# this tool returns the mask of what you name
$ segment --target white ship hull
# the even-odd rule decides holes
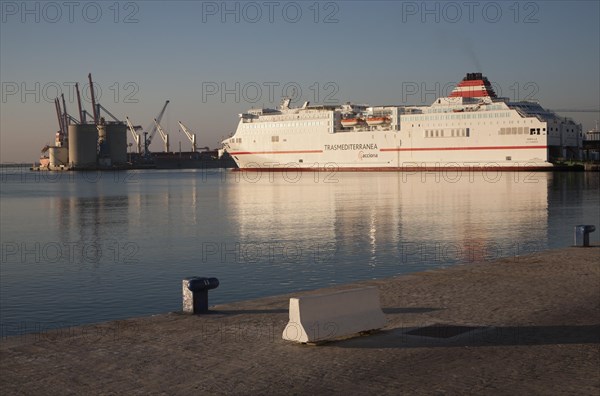
[[[293,169],[310,171],[337,170],[360,171],[466,169],[552,169],[552,157],[574,156],[581,144],[579,136],[581,126],[557,116],[535,103],[525,102],[509,103],[506,99],[496,98],[488,80],[479,73],[468,75],[447,98],[439,98],[430,106],[387,106],[371,107],[364,105],[320,106],[309,107],[307,103],[300,108],[290,108],[287,100],[279,110],[266,109],[252,110],[242,115],[235,135],[223,142],[224,149],[230,154],[241,170],[280,170]],[[383,118],[387,121],[384,125],[347,125],[347,117]]]
[[[381,170],[459,168],[485,168],[490,167],[511,169],[552,167],[551,163],[545,160],[548,150],[545,136],[513,138],[503,144],[497,141],[490,142],[482,136],[477,145],[459,138],[449,142],[440,139],[434,144],[412,137],[400,139],[399,134],[390,132],[378,135],[369,133],[353,134],[352,139],[341,134],[314,135],[309,138],[305,136],[288,136],[286,142],[279,143],[261,142],[259,136],[246,146],[241,145],[238,149],[230,152],[240,169],[288,169],[321,170],[333,169],[346,170]]]

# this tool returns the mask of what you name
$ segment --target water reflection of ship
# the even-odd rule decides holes
[[[336,259],[339,264],[381,266],[398,273],[416,265],[434,266],[452,262],[469,262],[517,255],[546,246],[548,237],[548,184],[553,175],[545,173],[522,174],[506,172],[484,176],[480,173],[465,174],[459,179],[448,173],[419,175],[393,174],[337,174],[337,184],[314,183],[313,175],[302,174],[301,180],[292,184],[275,175],[273,183],[266,176],[254,183],[239,182],[238,186],[227,190],[232,196],[229,207],[233,218],[239,222],[239,239],[254,241],[288,241],[310,249],[312,242],[336,244]]]

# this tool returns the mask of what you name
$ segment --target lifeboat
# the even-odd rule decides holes
[[[360,118],[356,118],[352,117],[350,118],[345,118],[341,120],[341,122],[342,126],[347,127],[351,127],[356,126],[362,121]]]
[[[387,117],[381,116],[371,116],[373,117],[368,117],[366,121],[369,126],[374,126],[378,125],[389,124],[391,120]]]

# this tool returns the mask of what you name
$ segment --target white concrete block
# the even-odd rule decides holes
[[[186,278],[182,280],[182,288],[183,308],[183,312],[188,313],[194,313],[193,298],[193,292],[189,290],[188,286],[190,281],[193,278]]]
[[[294,298],[290,298],[289,313],[289,322],[283,332],[283,339],[303,343],[330,340],[355,334],[360,332],[379,329],[385,326],[386,318],[380,307],[379,294],[377,287],[365,287],[324,294]]]

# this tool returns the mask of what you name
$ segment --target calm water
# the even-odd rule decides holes
[[[415,174],[397,173],[246,173],[212,170],[137,171],[108,173],[31,173],[26,170],[3,168],[1,178],[1,315],[2,335],[180,310],[182,278],[189,276],[218,276],[222,286],[210,292],[210,304],[215,304],[424,270],[477,260],[486,260],[572,245],[574,224],[599,224],[599,173],[507,173],[457,172]],[[594,232],[591,240],[597,243],[600,232]]]

